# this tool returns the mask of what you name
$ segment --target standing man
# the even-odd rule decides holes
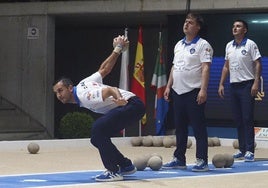
[[[175,124],[177,145],[173,155],[173,160],[163,165],[163,169],[169,169],[173,168],[186,169],[186,157],[185,155],[187,147],[188,133],[188,126],[191,125],[193,129],[195,140],[196,138],[196,165],[192,167],[192,171],[208,171],[208,141],[205,117],[205,106],[207,98],[207,90],[208,86],[211,61],[212,63],[213,50],[210,44],[198,35],[204,24],[203,18],[199,14],[189,13],[186,17],[183,27],[183,31],[186,36],[176,44],[174,50],[173,66],[172,66],[168,82],[164,95],[165,99],[169,101],[169,95],[172,94],[174,113],[174,120]]]
[[[235,159],[240,159],[244,158],[246,162],[247,161],[254,161],[254,114],[254,109],[255,97],[258,92],[260,77],[262,68],[261,61],[261,55],[257,46],[254,41],[251,40],[246,37],[246,34],[248,30],[248,25],[245,21],[241,20],[236,20],[233,24],[232,32],[235,39],[226,44],[225,57],[225,63],[223,67],[220,81],[219,86],[218,93],[221,98],[224,98],[224,83],[226,79],[228,74],[230,73],[230,96],[233,114],[234,121],[237,127],[239,147],[239,151],[233,155]]]
[[[114,49],[112,53],[101,65],[97,72],[79,82],[78,86],[74,86],[71,80],[67,78],[62,78],[55,82],[53,89],[58,99],[64,104],[69,103],[77,104],[81,107],[87,108],[94,112],[103,114],[103,116],[97,119],[92,125],[91,142],[99,151],[103,163],[107,171],[95,177],[95,180],[104,182],[109,181],[116,181],[123,180],[123,175],[131,174],[136,172],[136,167],[132,164],[131,160],[125,157],[116,147],[111,141],[111,137],[128,126],[141,119],[145,112],[145,108],[143,102],[133,93],[114,87],[107,86],[102,83],[104,77],[110,73],[116,62],[121,52],[128,47],[129,42],[124,36],[120,36],[114,39]]]

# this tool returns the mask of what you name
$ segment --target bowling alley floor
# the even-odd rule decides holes
[[[74,172],[95,171],[104,170],[98,152],[90,143],[89,139],[74,139],[70,140],[47,140],[25,141],[0,141],[0,186],[5,180],[8,187],[18,187],[10,181],[5,179],[7,177],[38,174],[48,174],[68,172]],[[146,174],[158,173],[150,170],[145,171],[142,175],[138,172],[126,181],[98,183],[92,183],[84,181],[79,184],[75,183],[51,185],[46,187],[89,187],[104,188],[108,187],[121,188],[125,188],[172,187],[176,188],[180,187],[195,188],[222,188],[230,187],[234,188],[247,187],[266,187],[268,183],[268,148],[264,142],[257,142],[257,146],[255,152],[256,161],[263,161],[261,170],[256,170],[250,167],[237,173],[231,169],[226,174],[224,170],[213,175],[204,173],[200,173],[196,174],[188,172],[186,176],[180,171],[179,175],[174,177],[174,171],[160,171],[158,176],[154,178],[147,178]],[[131,146],[129,137],[124,138],[113,138],[113,142],[124,155],[132,160],[143,155],[156,153],[162,156],[164,163],[169,161],[172,157],[174,147],[170,148],[160,147],[142,147],[144,146],[135,147]],[[232,147],[232,139],[220,139],[222,144],[216,147],[209,147],[209,162],[211,163],[212,158],[215,154],[224,153],[228,153],[232,154],[237,151]],[[195,161],[195,142],[192,146],[186,153],[187,161],[187,165],[191,166]],[[27,150],[27,145],[31,142],[35,142],[39,144],[41,150],[36,154],[29,154]],[[236,169],[242,168],[248,164],[240,160]],[[259,162],[254,162],[249,165],[258,167]],[[71,177],[79,181],[82,177],[76,177]],[[167,175],[162,178],[161,174]],[[93,177],[88,177],[89,181]],[[171,179],[169,175],[173,177]]]

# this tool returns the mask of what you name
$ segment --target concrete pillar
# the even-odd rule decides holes
[[[42,125],[46,127],[50,134],[54,135],[54,111],[53,94],[51,89],[54,78],[54,53],[55,29],[54,18],[46,15],[38,15],[34,16],[18,16],[0,17],[0,23],[2,26],[0,29],[0,39],[2,47],[0,53],[0,94],[7,99],[22,109],[34,119],[39,121]]]

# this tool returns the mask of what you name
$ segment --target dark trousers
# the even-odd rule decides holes
[[[98,149],[103,163],[106,169],[114,172],[118,172],[118,166],[126,167],[132,164],[130,160],[123,156],[123,155],[116,147],[111,141],[111,137],[113,136],[125,128],[132,125],[140,120],[143,116],[145,112],[145,108],[143,102],[137,97],[132,97],[125,106],[121,106],[113,109],[98,119],[93,123],[91,139],[91,143]]]
[[[191,125],[193,129],[194,136],[196,140],[196,158],[202,159],[207,163],[208,153],[208,139],[206,126],[205,119],[205,103],[198,105],[196,99],[200,89],[195,89],[190,92],[180,95],[179,95],[173,91],[173,97],[174,119],[176,131],[177,146],[174,152],[174,156],[181,161],[186,162],[186,158],[185,155],[187,147],[188,133],[188,126]]]
[[[254,144],[255,140],[254,135],[254,111],[255,97],[251,95],[251,90],[254,80],[249,80],[251,81],[246,81],[238,83],[232,83],[230,86],[230,90],[231,106],[232,108],[234,121],[237,128],[239,147],[240,150],[243,154],[247,151],[254,153]]]

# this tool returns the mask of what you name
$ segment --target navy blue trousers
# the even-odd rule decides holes
[[[197,101],[197,96],[200,90],[201,89],[195,89],[187,93],[180,95],[173,91],[172,96],[174,112],[174,119],[176,131],[176,135],[177,143],[176,149],[174,152],[174,157],[185,163],[186,159],[185,155],[187,147],[188,133],[188,126],[191,125],[193,130],[194,136],[196,140],[196,158],[202,159],[207,163],[208,153],[208,138],[206,125],[205,118],[205,103],[198,105],[196,99]]]
[[[238,139],[239,144],[239,148],[242,153],[244,153],[247,151],[254,153],[254,144],[255,140],[254,131],[254,111],[255,97],[251,95],[251,90],[254,80],[248,80],[250,81],[246,81],[238,83],[232,83],[230,86],[230,93],[231,105],[233,113],[234,122],[237,127]]]
[[[97,119],[93,124],[92,128],[91,137],[91,142],[98,150],[105,168],[110,171],[117,172],[118,170],[118,166],[125,167],[131,165],[131,161],[122,154],[111,141],[111,137],[118,133],[125,128],[129,126],[134,125],[142,118],[145,113],[145,107],[142,101],[137,97],[133,97],[128,100],[127,105],[118,107],[110,111],[106,114]]]

